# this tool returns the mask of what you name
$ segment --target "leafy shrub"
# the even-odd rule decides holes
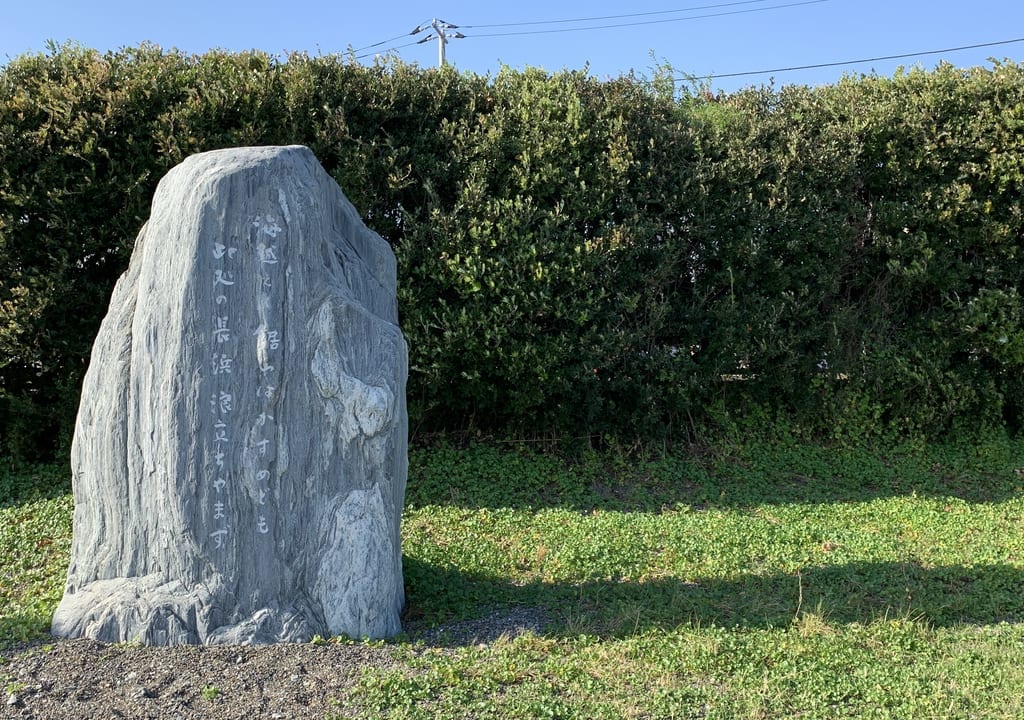
[[[415,431],[465,430],[569,436],[665,438],[714,430],[725,412],[777,418],[806,432],[848,437],[879,431],[936,435],[967,427],[1020,426],[1024,393],[1024,343],[1020,196],[1024,182],[1024,72],[1012,62],[963,72],[948,65],[886,77],[849,77],[829,87],[752,88],[731,95],[673,94],[632,76],[599,82],[582,72],[503,71],[491,78],[388,62],[366,68],[340,58],[295,54],[284,62],[259,53],[188,55],[147,46],[105,53],[65,45],[11,60],[0,74],[0,452],[44,459],[66,451],[90,347],[115,279],[122,272],[159,177],[189,154],[221,146],[306,143],[399,257],[401,323],[411,345],[410,410]]]

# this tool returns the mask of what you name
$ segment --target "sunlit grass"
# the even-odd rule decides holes
[[[756,444],[648,460],[596,454],[574,462],[486,445],[457,449],[445,446],[413,451],[403,534],[409,637],[391,645],[400,662],[392,668],[365,668],[359,685],[338,704],[369,717],[778,718],[1018,718],[1024,714],[1024,443],[1001,439],[979,447],[883,450]],[[70,537],[71,504],[65,482],[48,473],[32,482],[8,477],[0,517],[1,578],[0,643],[43,637],[62,588]],[[545,629],[483,644],[433,645],[424,633],[436,625],[475,620],[495,609],[542,608],[549,621]]]
[[[47,466],[16,472],[0,468],[0,647],[13,642],[34,639],[48,632],[53,612],[62,594],[70,550],[72,505],[67,474],[60,468]]]

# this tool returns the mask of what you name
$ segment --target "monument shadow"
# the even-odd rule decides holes
[[[936,627],[1024,622],[1024,570],[1006,564],[928,567],[912,562],[863,562],[803,568],[800,572],[744,576],[732,579],[700,578],[690,582],[670,577],[642,581],[596,578],[579,583],[535,582],[519,585],[501,577],[465,573],[455,568],[436,566],[408,556],[404,558],[407,600],[405,627],[413,636],[430,627],[479,618],[499,608],[534,608],[544,611],[547,621],[543,634],[575,636],[582,632],[609,637],[624,637],[650,630],[671,630],[682,626],[703,627],[711,626],[762,629],[784,627],[811,612],[830,625],[864,624],[887,618],[905,618]]]

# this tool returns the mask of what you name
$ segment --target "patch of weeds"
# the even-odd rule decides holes
[[[221,695],[221,691],[217,686],[210,684],[203,686],[200,692],[200,696],[205,700],[211,702],[217,699]]]
[[[587,681],[572,659],[566,643],[526,635],[480,648],[466,648],[452,652],[422,650],[418,659],[398,669],[366,670],[357,688],[355,699],[369,717],[433,718],[438,717],[588,717],[605,718],[620,717],[602,693],[592,697],[600,684],[595,680]]]
[[[71,490],[69,471],[65,466],[56,464],[40,465],[32,465],[25,467],[15,467],[12,462],[0,460],[0,509],[34,501],[52,499],[68,494]]]
[[[567,469],[567,465],[557,458],[524,448],[506,449],[484,444],[474,444],[461,450],[446,445],[411,450],[406,501],[409,508],[439,505],[452,505],[465,508],[531,508],[588,502],[587,480],[580,472]]]
[[[1024,512],[1024,441],[1004,440],[977,447],[828,447],[789,442],[775,446],[756,439],[691,455],[634,458],[593,454],[576,461],[493,447],[416,449],[411,456],[409,505],[402,520],[408,624],[419,630],[441,623],[480,619],[495,607],[544,608],[546,623],[534,633],[442,647],[396,640],[393,666],[366,669],[345,704],[372,717],[758,717],[767,718],[982,717],[1007,720],[1024,716],[1018,689],[1024,685],[1024,534],[1019,521]],[[0,506],[0,643],[42,637],[61,595],[70,539],[70,495]],[[314,638],[314,644],[354,640]]]
[[[51,618],[63,591],[71,539],[72,500],[69,494],[49,499],[38,499],[0,508],[0,608],[0,647],[42,638],[48,636]]]

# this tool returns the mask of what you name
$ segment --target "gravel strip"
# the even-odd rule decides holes
[[[451,648],[492,643],[500,638],[542,632],[548,621],[548,613],[540,608],[496,608],[483,618],[410,632],[413,642],[409,645],[339,643],[256,646],[184,646],[168,648],[102,644],[85,639],[36,644],[1,652],[6,661],[0,665],[0,718],[107,720],[120,718],[174,720],[297,720],[351,717],[358,711],[350,695],[364,668],[387,668],[399,665],[398,656],[434,647]]]

